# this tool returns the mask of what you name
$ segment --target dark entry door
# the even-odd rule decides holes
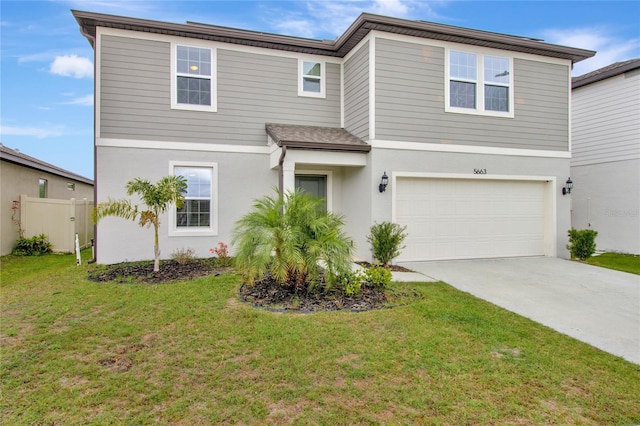
[[[295,186],[300,189],[306,192],[323,199],[324,201],[324,208],[326,211],[327,205],[326,199],[327,193],[327,175],[296,175],[295,180]]]

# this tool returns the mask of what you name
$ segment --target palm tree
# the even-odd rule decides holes
[[[341,229],[344,223],[342,217],[329,212],[324,211],[324,201],[298,190],[283,195],[279,192],[273,197],[266,196],[256,201],[253,210],[236,222],[233,241],[236,248],[236,267],[242,272],[249,283],[262,279],[268,271],[279,284],[286,285],[294,282],[297,287],[302,287],[305,283],[313,285],[320,281],[320,263],[324,264],[326,285],[332,285],[336,277],[350,268],[353,246],[353,242]]]
[[[180,209],[184,204],[184,195],[187,190],[187,182],[183,176],[167,176],[160,179],[155,185],[146,180],[136,178],[126,183],[127,195],[137,193],[149,209],[141,210],[137,205],[133,206],[129,200],[115,200],[110,197],[108,201],[99,203],[92,212],[92,218],[95,224],[105,216],[115,216],[135,221],[139,218],[139,223],[141,227],[153,225],[154,229],[154,272],[158,272],[160,255],[159,242],[159,217],[173,204]]]

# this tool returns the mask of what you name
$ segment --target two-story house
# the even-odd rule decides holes
[[[575,186],[572,196],[572,225],[579,229],[590,228],[597,231],[596,245],[599,249],[640,255],[640,57],[604,67],[573,79],[572,89],[572,150],[571,173]]]
[[[161,243],[166,258],[175,250],[188,247],[204,257],[218,241],[230,242],[235,221],[248,212],[254,201],[278,187],[288,190],[299,187],[324,197],[328,209],[345,216],[347,233],[355,239],[358,258],[371,259],[366,237],[373,223],[390,220],[407,226],[406,246],[399,260],[425,260],[547,255],[567,257],[566,235],[570,225],[570,199],[561,193],[570,172],[570,73],[574,63],[595,55],[592,51],[548,44],[538,40],[425,22],[363,14],[335,41],[320,41],[189,22],[179,24],[73,11],[81,31],[95,49],[95,134],[97,201],[125,197],[125,183],[136,176],[154,181],[167,174],[185,175],[189,185],[186,206],[163,217]],[[117,218],[107,218],[99,224],[97,232],[97,261],[103,264],[151,257],[148,231]]]

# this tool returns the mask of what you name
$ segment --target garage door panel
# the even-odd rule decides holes
[[[544,228],[545,224],[544,183],[533,181],[497,181],[487,180],[415,178],[398,178],[396,188],[396,222],[407,227],[406,246],[398,260],[433,260],[542,255],[544,251]]]

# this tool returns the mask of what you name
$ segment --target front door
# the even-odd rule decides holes
[[[327,210],[327,175],[295,175],[295,184],[296,188],[313,195],[323,199],[324,201],[324,209]]]

